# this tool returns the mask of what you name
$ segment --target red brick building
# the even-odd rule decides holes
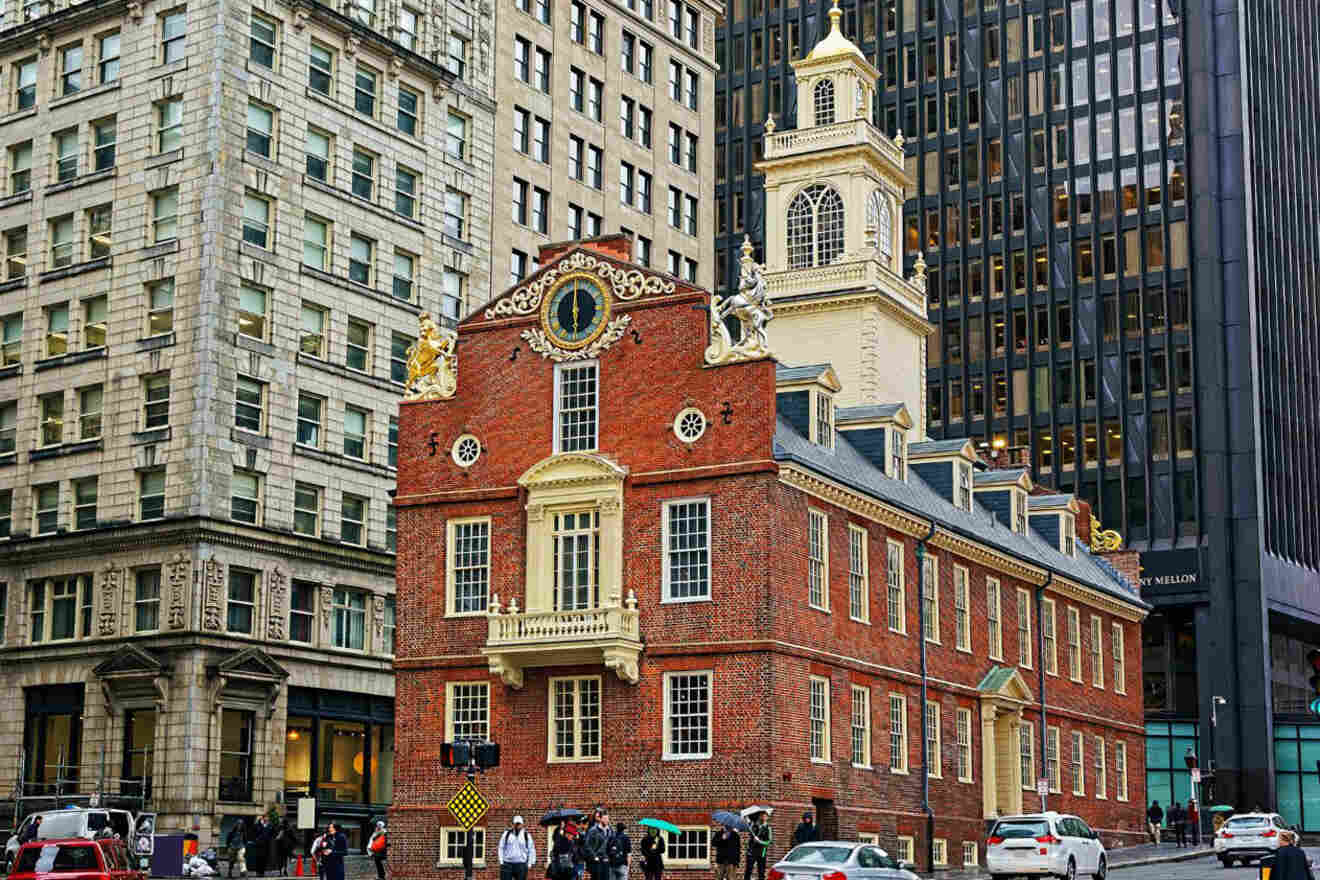
[[[1081,814],[1114,847],[1139,838],[1144,810],[1140,621],[1148,610],[1126,581],[1074,539],[1076,504],[1070,496],[1032,496],[1024,471],[989,471],[965,442],[922,442],[907,405],[834,406],[843,384],[831,366],[785,367],[768,358],[709,364],[709,293],[627,261],[631,240],[618,236],[542,249],[539,272],[459,324],[457,388],[450,398],[404,403],[399,414],[397,747],[391,864],[399,877],[453,875],[459,836],[444,805],[463,779],[440,768],[440,744],[460,736],[488,737],[502,745],[503,765],[479,781],[496,804],[485,824],[493,836],[518,812],[534,820],[549,804],[608,804],[615,819],[664,818],[686,829],[671,845],[670,870],[705,867],[711,810],[773,804],[777,859],[803,811],[813,810],[826,837],[874,837],[890,852],[925,864],[927,821],[922,802],[923,738],[927,748],[936,860],[955,866],[982,861],[986,817],[1042,807],[1035,780],[1049,779],[1048,808]],[[928,701],[923,711],[921,662],[924,610]]]

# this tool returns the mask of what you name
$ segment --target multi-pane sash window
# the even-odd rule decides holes
[[[243,241],[264,249],[270,248],[270,225],[271,203],[265,198],[249,192],[244,194],[244,203],[242,227],[242,233]]]
[[[180,148],[182,144],[182,131],[183,119],[182,108],[183,98],[173,98],[156,104],[157,128],[157,153],[163,153],[170,152]]]
[[[260,478],[257,474],[236,469],[231,476],[231,518],[236,521],[256,525],[260,519]]]
[[[135,597],[134,604],[135,632],[146,632],[158,630],[160,626],[160,598],[161,572],[159,568],[137,570],[135,577]]]
[[[343,452],[345,456],[357,459],[364,460],[366,456],[366,438],[368,415],[365,410],[349,406],[345,410],[343,426]]]
[[[446,719],[447,739],[451,741],[462,740],[486,740],[489,734],[489,686],[487,682],[469,683],[449,682],[446,688]]]
[[[1126,694],[1125,677],[1125,665],[1124,632],[1120,623],[1114,622],[1111,627],[1111,647],[1113,667],[1113,680],[1115,692],[1119,694]]]
[[[370,285],[372,281],[372,270],[374,263],[374,242],[360,234],[352,233],[350,239],[349,280],[362,285]]]
[[[887,567],[886,571],[887,591],[887,607],[888,627],[893,632],[906,633],[904,570],[904,552],[902,543],[890,541],[887,544]]]
[[[407,364],[408,350],[416,340],[406,335],[392,332],[391,341],[390,368],[390,377],[392,381],[402,383],[406,381],[407,375]]]
[[[988,652],[991,659],[1003,660],[1003,638],[1001,598],[1000,582],[994,578],[986,577],[986,617],[988,644]]]
[[[177,239],[178,190],[177,186],[152,193],[153,209],[153,244]]]
[[[848,528],[849,544],[849,615],[853,620],[865,621],[869,619],[869,595],[867,541],[867,534],[865,530],[851,523]]]
[[[181,10],[167,14],[162,17],[162,64],[169,64],[183,58],[186,48],[186,11]]]
[[[973,765],[972,754],[972,710],[959,708],[955,710],[957,757],[957,777],[959,782],[971,782]]]
[[[831,755],[830,740],[830,683],[827,679],[814,676],[810,678],[809,709],[810,734],[809,751],[811,761],[828,763]]]
[[[336,648],[355,650],[363,650],[365,644],[366,594],[359,591],[336,588],[333,592],[331,638],[332,646]]]
[[[45,347],[45,357],[51,357],[65,354],[68,350],[69,336],[69,305],[65,303],[46,308],[47,329]]]
[[[1042,599],[1041,619],[1042,637],[1042,662],[1045,672],[1049,674],[1057,674],[1057,644],[1055,604],[1053,600],[1047,599]]]
[[[645,41],[639,41],[638,62],[637,76],[644,82],[649,84],[653,82],[653,71],[654,47]]]
[[[466,64],[469,53],[469,41],[455,33],[451,33],[448,38],[446,51],[448,66],[460,79],[465,75]]]
[[[1046,731],[1045,752],[1045,769],[1050,792],[1061,792],[1060,744],[1058,727],[1048,727]]]
[[[170,379],[168,373],[147,377],[144,381],[143,429],[149,429],[168,426],[169,414]]]
[[[6,267],[5,276],[6,280],[14,280],[25,277],[28,259],[28,242],[27,227],[23,226],[5,232],[5,255]]]
[[[527,84],[530,80],[531,42],[522,36],[514,36],[514,73],[516,78]]]
[[[0,455],[7,456],[15,455],[16,447],[17,415],[18,408],[16,401],[11,401],[0,405]]]
[[[315,618],[315,601],[317,585],[301,581],[293,581],[290,597],[289,641],[308,643],[312,642],[312,635]]]
[[[147,334],[151,336],[172,332],[173,326],[174,283],[172,278],[152,283],[147,287],[148,299]]]
[[[329,257],[330,223],[307,214],[304,223],[303,250],[303,263],[321,271],[329,271]]]
[[[226,628],[228,632],[237,633],[252,634],[257,584],[257,573],[231,566],[229,570],[226,615]]]
[[[115,81],[119,78],[120,68],[120,35],[118,31],[100,37],[98,47],[98,59],[99,81],[103,84]]]
[[[927,641],[940,644],[940,635],[938,575],[938,559],[928,554],[923,559],[922,596],[925,613],[923,635]]]
[[[419,175],[399,165],[396,169],[395,204],[395,211],[403,216],[411,218],[416,218],[417,184]]]
[[[164,469],[158,469],[139,473],[139,519],[144,520],[157,519],[164,517],[165,503],[165,481],[166,473]]]
[[[828,520],[824,513],[813,510],[808,510],[808,598],[811,607],[828,610]]]
[[[1118,741],[1115,745],[1115,766],[1116,798],[1120,801],[1128,801],[1127,755],[1126,744]]]
[[[362,372],[368,372],[370,361],[371,327],[368,323],[355,319],[350,318],[348,322],[346,345],[346,365],[351,369]]]
[[[397,38],[398,43],[411,51],[417,51],[418,39],[418,25],[419,17],[417,12],[406,7],[401,7],[398,15]]]
[[[265,339],[267,307],[267,290],[243,281],[240,286],[239,307],[237,317],[237,332],[242,335],[261,340]]]
[[[318,449],[321,445],[321,411],[326,402],[320,397],[315,397],[303,391],[298,396],[298,442],[302,446],[312,446]]]
[[[352,168],[352,191],[354,195],[364,199],[371,200],[375,179],[375,156],[360,149],[355,149],[353,153]]]
[[[1025,790],[1035,790],[1034,728],[1030,723],[1024,722],[1018,725],[1019,739],[1020,771],[1020,787]]]
[[[664,755],[668,758],[705,758],[711,756],[711,691],[712,677],[710,672],[667,673],[665,679]]]
[[[399,89],[396,118],[396,127],[402,132],[410,136],[416,136],[418,129],[418,122],[420,99],[418,94],[410,89],[401,86]]]
[[[1067,611],[1067,628],[1069,675],[1073,681],[1081,681],[1082,677],[1079,609],[1069,607]]]
[[[599,511],[588,511],[556,513],[553,518],[553,532],[554,600],[556,610],[563,611],[597,607],[599,598],[599,568],[600,548]]]
[[[12,508],[13,490],[0,490],[0,538],[6,538],[10,537],[12,526]]]
[[[891,771],[903,773],[908,772],[908,752],[906,699],[903,695],[889,694],[890,761],[889,766]]]
[[[393,271],[391,289],[391,293],[395,298],[406,301],[412,301],[416,257],[396,248],[393,257]],[[449,313],[442,308],[442,312]]]
[[[74,219],[72,214],[52,220],[49,225],[51,236],[51,267],[56,268],[67,267],[73,263],[74,257]],[[65,352],[52,352],[48,351],[48,355]]]
[[[1017,615],[1018,629],[1018,664],[1024,668],[1031,668],[1032,664],[1030,605],[1030,595],[1025,589],[1018,589]]]
[[[390,415],[389,419],[387,433],[387,465],[393,468],[397,468],[398,462],[398,418]],[[390,507],[390,515],[393,516],[393,507]]]
[[[378,74],[374,71],[359,65],[356,70],[355,77],[355,109],[367,116],[374,118],[378,91]]]
[[[39,398],[40,410],[40,446],[44,447],[61,444],[63,440],[64,410],[64,391],[43,395]]]
[[[446,152],[451,158],[461,161],[466,161],[467,155],[468,125],[467,118],[450,110],[448,115],[446,133]]]
[[[314,90],[325,95],[332,93],[334,55],[332,51],[312,42],[309,53],[308,86]]]
[[[253,101],[249,101],[247,111],[247,122],[246,149],[250,152],[266,158],[272,158],[274,119],[274,111]]]
[[[368,27],[375,27],[376,9],[375,0],[350,0],[349,7],[349,15],[355,20]]]
[[[58,528],[60,491],[58,482],[33,487],[32,493],[34,497],[35,517],[35,534],[39,535],[55,533]]]
[[[35,643],[91,637],[91,629],[92,593],[93,587],[91,574],[81,574],[59,578],[29,581],[29,602],[30,642]]]
[[[685,137],[686,153],[685,154],[687,171],[697,173],[698,140],[698,136],[691,133],[685,133]]]
[[[555,373],[556,385],[556,442],[558,452],[591,451],[597,449],[598,419],[598,365],[594,362],[557,365]]]
[[[1090,637],[1089,650],[1092,672],[1092,685],[1098,688],[1104,688],[1103,641],[1103,621],[1098,615],[1092,615],[1090,619]]]
[[[870,709],[870,693],[868,688],[854,685],[851,689],[851,762],[854,767],[869,768],[871,764],[871,732]]]
[[[467,276],[463,273],[451,268],[446,267],[442,278],[441,299],[441,308],[442,314],[456,322],[462,318],[466,304]]]
[[[341,519],[341,542],[360,546],[365,543],[365,537],[367,510],[367,499],[360,496],[344,493],[342,500]]]
[[[551,53],[538,46],[535,50],[534,84],[537,89],[548,94],[550,90],[550,69],[552,57]]]
[[[55,135],[56,173],[56,182],[65,182],[73,179],[78,175],[79,155],[79,140],[76,128]]]
[[[274,22],[254,14],[250,20],[249,39],[249,60],[256,64],[270,69],[274,68],[276,37],[276,26]]]
[[[241,429],[261,433],[263,426],[264,398],[264,383],[246,376],[239,375],[236,380],[235,413],[235,426]]]
[[[79,389],[79,439],[84,441],[100,437],[102,433],[103,388],[100,384]]]
[[[551,761],[591,761],[601,759],[601,679],[597,677],[578,678],[551,678],[550,683],[550,696],[552,749]]]
[[[319,536],[321,520],[321,488],[304,483],[296,482],[294,492],[294,529],[296,533],[313,536]]]
[[[1106,744],[1101,736],[1093,736],[1094,787],[1095,797],[1099,799],[1107,799],[1107,791]]]
[[[448,553],[451,571],[450,604],[449,614],[484,614],[487,608],[490,578],[490,520],[450,521],[448,526],[449,540]]]
[[[964,651],[971,651],[969,592],[969,574],[967,569],[960,566],[954,565],[954,574],[955,623],[956,627],[956,649]]]
[[[382,652],[388,655],[394,655],[396,648],[397,618],[396,601],[394,596],[387,596],[385,600],[382,627],[382,641],[381,648]]]
[[[88,229],[88,255],[90,259],[95,260],[110,256],[113,237],[112,224],[113,216],[112,205],[107,204],[94,207],[87,211]]]
[[[664,531],[665,563],[665,600],[672,601],[711,598],[710,573],[710,505],[707,499],[669,502],[665,506]]]
[[[464,864],[468,838],[467,830],[456,827],[443,827],[441,831],[443,841],[441,854],[436,866],[458,867]],[[485,828],[475,826],[471,831],[472,842],[471,859],[474,866],[481,866],[485,864]]]
[[[10,195],[16,195],[29,191],[31,186],[32,143],[29,141],[10,148],[9,152],[10,182]]]
[[[447,189],[445,195],[443,222],[443,232],[452,238],[460,240],[465,240],[468,196],[454,189]]]
[[[929,776],[933,778],[942,778],[941,732],[941,712],[939,704],[935,702],[927,702],[925,706],[925,733],[927,744],[929,767]]]
[[[38,72],[38,62],[34,56],[32,59],[21,61],[15,65],[16,91],[16,110],[24,110],[36,105],[36,88]]]
[[[1071,735],[1072,745],[1070,767],[1071,773],[1072,791],[1073,795],[1085,796],[1084,767],[1084,735],[1078,731],[1073,731]]]

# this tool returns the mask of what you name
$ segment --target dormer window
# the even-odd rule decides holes
[[[1025,535],[1027,530],[1028,502],[1027,494],[1020,490],[1014,490],[1013,495],[1013,505],[1014,509],[1013,518],[1013,529],[1015,533]]]
[[[1060,549],[1063,554],[1070,557],[1075,557],[1075,520],[1070,514],[1065,514],[1060,517],[1061,521],[1060,538]]]
[[[832,397],[824,391],[817,390],[812,392],[812,405],[814,409],[812,421],[812,442],[825,448],[834,449],[834,410]]]
[[[889,476],[897,480],[905,480],[905,465],[906,449],[905,436],[902,430],[893,427],[890,432]]]
[[[956,506],[966,511],[970,511],[972,499],[972,468],[970,464],[960,462],[955,465],[957,477]]]
[[[819,81],[815,86],[813,91],[814,105],[814,114],[815,126],[821,126],[833,124],[835,120],[835,90],[833,80],[827,78]]]

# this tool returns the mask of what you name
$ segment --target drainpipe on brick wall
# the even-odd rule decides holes
[[[918,630],[920,650],[921,704],[920,726],[922,766],[922,808],[927,818],[925,842],[927,870],[933,870],[933,854],[934,814],[930,803],[928,738],[926,730],[927,684],[928,680],[927,665],[927,651],[925,633],[925,595],[926,587],[924,573],[925,544],[936,534],[936,524],[932,521],[928,534],[917,542],[915,553],[918,565],[919,601],[919,623]]]
[[[1048,756],[1048,736],[1046,702],[1046,692],[1043,647],[1043,599],[1046,588],[1053,582],[1053,572],[1049,571],[1045,581],[1036,589],[1036,627],[1038,688],[1040,708],[1041,749],[1042,767],[1045,772],[1045,778],[1049,779]],[[1048,783],[1045,794],[1041,796],[1041,812],[1047,811]],[[1056,754],[1056,763],[1061,756]]]

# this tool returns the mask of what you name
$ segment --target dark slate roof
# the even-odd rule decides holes
[[[1008,485],[1016,483],[1026,471],[1022,468],[1016,469],[1004,469],[979,472],[975,474],[973,483],[975,487],[999,485]]]
[[[921,456],[945,454],[954,454],[960,452],[969,442],[967,438],[958,438],[956,439],[932,440],[910,444],[908,450],[910,456]]]
[[[1066,494],[1052,494],[1048,495],[1040,495],[1030,496],[1029,501],[1029,509],[1051,509],[1065,507],[1072,501],[1073,496]]]
[[[807,381],[817,379],[828,370],[832,370],[832,365],[828,363],[800,366],[786,366],[781,364],[776,366],[776,382],[782,382]]]
[[[836,408],[835,415],[836,423],[843,423],[875,419],[893,419],[904,406],[900,403],[890,403],[892,404],[868,405]]]
[[[974,501],[972,511],[964,511],[944,499],[910,468],[905,482],[887,476],[849,443],[846,432],[836,432],[835,449],[829,450],[811,442],[782,419],[778,419],[774,440],[774,457],[780,461],[792,461],[850,488],[934,522],[945,529],[1096,589],[1118,600],[1145,609],[1150,608],[1133,588],[1117,577],[1112,567],[1090,554],[1078,543],[1076,557],[1068,557],[1029,529],[1027,535],[1019,535],[1003,525],[986,509]]]

